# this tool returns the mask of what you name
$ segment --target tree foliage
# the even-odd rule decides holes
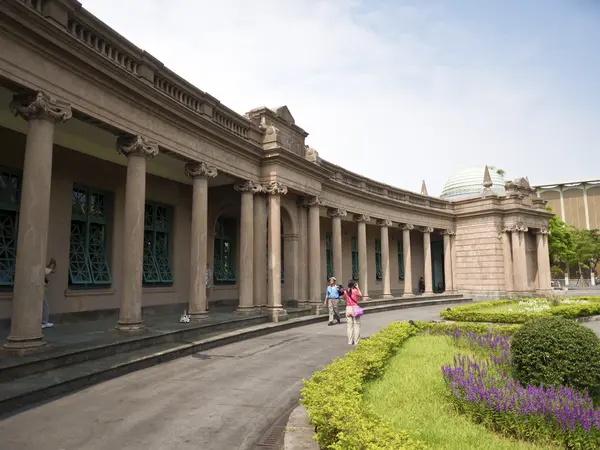
[[[548,239],[549,251],[551,263],[556,264],[563,263],[567,265],[572,258],[572,240],[571,229],[556,214],[548,221],[549,234]],[[550,212],[552,212],[551,207],[545,208]]]
[[[571,227],[570,231],[572,243],[571,248],[570,257],[567,262],[578,267],[581,277],[583,274],[583,270],[592,269],[597,265],[600,260],[600,230],[594,229],[590,230]]]

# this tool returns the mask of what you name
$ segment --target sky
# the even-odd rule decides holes
[[[82,0],[82,6],[182,77],[240,114],[260,106],[275,107],[287,104],[297,124],[308,132],[307,144],[318,150],[320,157],[378,181],[418,192],[424,178],[430,195],[439,195],[447,178],[462,168],[492,165],[507,172],[506,178],[525,176],[534,184],[600,177],[600,91],[600,0],[170,0]]]

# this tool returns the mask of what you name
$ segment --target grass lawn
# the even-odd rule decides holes
[[[507,449],[548,449],[548,447],[512,440],[490,431],[480,424],[476,424],[466,417],[458,414],[450,402],[447,390],[442,377],[441,366],[452,361],[454,355],[461,352],[447,337],[422,335],[409,339],[399,351],[389,362],[383,377],[367,386],[364,398],[380,416],[385,418],[398,430],[408,430],[413,438],[424,442],[434,449],[456,450],[477,449],[486,450]],[[472,352],[463,348],[463,352]]]

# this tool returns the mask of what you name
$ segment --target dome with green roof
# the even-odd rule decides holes
[[[447,200],[457,200],[481,195],[484,190],[484,182],[485,166],[465,169],[458,172],[448,179],[445,184],[440,198]],[[489,171],[492,183],[491,190],[493,194],[501,195],[505,195],[505,181],[503,175],[495,169],[489,168]]]

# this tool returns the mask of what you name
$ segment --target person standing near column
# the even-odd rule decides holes
[[[337,281],[335,277],[331,277],[329,281],[329,285],[326,290],[325,298],[324,302],[324,306],[328,307],[329,315],[329,321],[328,326],[334,325],[334,319],[337,320],[337,324],[341,323],[341,318],[340,320],[338,305],[340,293],[335,281]]]
[[[354,280],[350,280],[348,284],[348,289],[344,291],[344,296],[346,300],[346,309],[347,329],[348,345],[357,345],[360,340],[360,325],[361,321],[360,317],[354,317],[354,306],[358,306],[359,298],[363,296],[357,284]]]
[[[48,275],[56,271],[56,260],[52,257],[46,267],[45,272],[45,288],[43,300],[42,325],[42,329],[46,328],[50,328],[55,325],[49,320],[49,307],[47,295],[47,291],[49,280]]]

